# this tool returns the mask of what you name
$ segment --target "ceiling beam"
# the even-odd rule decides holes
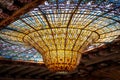
[[[42,70],[37,70],[33,72],[28,74],[27,76],[31,76],[39,74],[45,71],[47,71],[47,69],[40,69]]]
[[[7,66],[7,67],[0,70],[0,74],[5,72],[9,72],[7,71],[16,67],[17,66],[12,65],[14,66]]]
[[[33,1],[27,4],[23,7],[18,10],[14,13],[13,14],[13,15],[0,22],[0,29],[6,26],[17,19],[22,15],[26,13],[31,10],[31,9],[36,7],[40,4],[41,4],[46,0],[33,0]]]
[[[53,73],[49,71],[46,71],[41,73],[37,75],[36,74],[36,78],[38,78],[46,75],[47,77],[50,73],[51,74]]]
[[[40,67],[32,67],[30,68],[25,71],[22,71],[18,74],[21,75],[25,75],[29,73],[32,73],[37,70],[40,70]]]
[[[14,74],[18,72],[26,69],[27,71],[28,66],[18,66],[18,67],[14,69],[7,73],[10,74]]]
[[[120,80],[120,66],[118,66],[114,65],[114,66],[107,67],[105,68],[99,69],[93,72],[92,73],[93,76],[98,76],[99,78],[99,76],[103,77],[107,77],[115,80]]]
[[[85,63],[84,62],[85,66],[87,66],[97,63],[104,61],[116,59],[120,58],[120,53],[113,53],[113,54],[106,56],[97,57],[93,59],[89,60],[88,59]]]

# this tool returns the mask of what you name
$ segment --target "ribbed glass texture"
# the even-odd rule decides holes
[[[94,32],[87,30],[75,29],[69,28],[68,31],[69,31],[66,36],[66,32],[67,32],[66,28],[57,28],[53,29],[50,29],[40,30],[33,32],[30,33],[24,36],[24,42],[29,44],[30,45],[31,45],[42,54],[44,62],[45,62],[46,66],[48,66],[48,68],[52,71],[70,71],[74,70],[79,63],[81,56],[81,52],[92,42],[93,42],[98,39],[98,35]],[[52,33],[53,30],[53,35]],[[67,39],[66,37],[67,35]]]

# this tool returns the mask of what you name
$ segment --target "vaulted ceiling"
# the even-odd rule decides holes
[[[83,56],[81,62],[78,67],[75,71],[66,75],[57,74],[49,71],[44,64],[40,58],[41,58],[40,56],[34,59],[28,58],[31,60],[27,61],[28,60],[24,61],[19,59],[20,60],[14,60],[10,58],[7,58],[3,57],[2,53],[0,53],[0,80],[4,80],[4,78],[14,78],[12,79],[21,78],[31,79],[56,80],[67,79],[71,80],[75,79],[76,80],[114,80],[120,80],[120,41],[120,37],[119,37],[112,42],[113,43],[108,43],[105,45],[94,49],[90,49],[85,52],[83,52]],[[29,11],[33,8],[44,2],[44,0],[0,0],[0,27],[1,29],[12,22],[16,20],[17,20],[20,15],[24,14]],[[2,46],[4,45],[0,46],[0,51],[2,51],[4,49],[6,49],[6,46]],[[35,52],[33,49],[33,53],[31,50],[31,54],[35,55],[33,56],[39,56],[35,54],[34,53]],[[24,51],[24,49],[22,53],[21,51],[17,56],[13,55],[16,57],[21,53],[21,55]],[[8,43],[7,46],[8,44],[11,48],[12,45]],[[0,45],[3,43],[5,42],[1,42]],[[7,53],[6,51],[5,53]],[[28,50],[29,52],[29,49]]]

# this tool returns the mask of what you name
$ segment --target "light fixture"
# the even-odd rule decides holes
[[[27,46],[31,46],[37,50],[43,57],[44,62],[45,64],[49,69],[50,70],[54,72],[62,72],[60,73],[73,71],[78,65],[80,61],[83,50],[84,52],[88,47],[93,45],[97,47],[105,42],[110,42],[112,41],[120,35],[120,23],[119,18],[120,20],[120,15],[118,11],[118,7],[113,7],[112,9],[102,8],[100,7],[105,7],[100,5],[93,8],[93,6],[87,6],[85,0],[74,0],[68,0],[70,1],[64,0],[49,0],[47,1],[49,2],[45,1],[45,5],[43,4],[39,5],[38,7],[23,15],[17,20],[1,30],[0,33],[1,38],[11,43],[19,44]],[[95,5],[98,3],[94,4],[96,3],[90,5]],[[113,14],[112,16],[113,12],[114,10],[114,16]],[[65,8],[69,5],[69,7]]]

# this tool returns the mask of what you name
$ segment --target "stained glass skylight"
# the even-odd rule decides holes
[[[45,3],[38,6],[27,13],[19,17],[19,19],[5,27],[5,28],[1,29],[0,33],[0,37],[4,40],[10,43],[14,44],[28,47],[36,49],[43,57],[43,59],[45,63],[51,71],[71,71],[76,68],[76,67],[79,63],[79,60],[81,56],[81,53],[86,50],[87,47],[93,45],[97,47],[106,43],[111,42],[120,35],[120,7],[115,5],[116,4],[106,2],[102,2],[102,0],[97,1],[87,0],[47,0],[49,1],[45,1]]]
[[[0,40],[0,57],[3,58],[10,60],[25,61],[33,62],[40,63],[38,62],[43,62],[42,56],[34,49],[30,47],[28,48],[29,47],[25,47],[21,45],[16,45],[9,43],[5,42],[4,40]]]

